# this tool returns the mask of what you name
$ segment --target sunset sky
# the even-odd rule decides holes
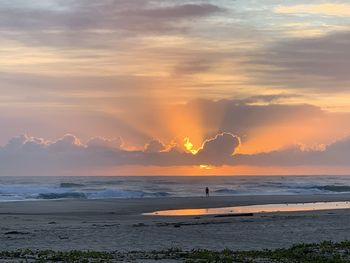
[[[0,8],[0,175],[221,175],[350,174],[350,1],[250,0],[176,0],[1,0]]]

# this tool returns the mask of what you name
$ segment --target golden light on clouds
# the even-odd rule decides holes
[[[72,132],[84,142],[95,136],[106,138],[123,138],[123,152],[106,150],[116,155],[108,158],[113,166],[117,161],[120,174],[181,174],[185,175],[246,174],[272,173],[268,168],[244,167],[232,167],[241,156],[285,150],[300,144],[307,149],[320,145],[327,145],[347,136],[350,130],[349,55],[349,35],[350,2],[344,0],[326,1],[188,1],[126,1],[102,1],[97,5],[92,1],[58,1],[46,0],[51,3],[43,6],[33,1],[23,6],[16,1],[0,1],[0,8],[5,15],[1,19],[0,107],[2,112],[0,141],[4,146],[12,137],[24,132],[47,138],[54,138]],[[232,135],[230,142],[236,146],[232,157],[224,133]]]
[[[299,115],[280,122],[252,129],[249,132],[238,150],[239,153],[244,154],[252,154],[262,152],[267,152],[279,150],[291,147],[305,145],[302,147],[311,148],[318,147],[318,145],[327,144],[334,142],[334,138],[343,138],[349,135],[350,124],[346,123],[340,124],[344,114],[334,114],[332,115],[326,114],[323,116],[318,116],[312,117]]]
[[[315,15],[317,14],[333,16],[350,16],[350,4],[334,3],[325,3],[321,4],[306,4],[287,6],[278,6],[273,9],[275,13],[286,14],[310,14]]]
[[[213,168],[213,167],[209,165],[207,165],[203,164],[199,166],[201,168],[199,169],[212,170]]]

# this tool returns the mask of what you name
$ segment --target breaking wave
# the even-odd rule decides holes
[[[178,177],[174,176],[172,177],[44,177],[0,177],[0,201],[42,200],[63,199],[81,199],[144,198],[184,197],[197,196],[203,196],[205,187],[209,187],[212,196],[258,195],[286,195],[309,194],[335,194],[350,193],[350,177],[342,176],[322,177],[302,176],[270,177],[272,176],[246,177]]]
[[[74,192],[68,192],[64,193],[46,193],[44,194],[42,193],[38,195],[37,199],[86,199],[86,195],[84,193]]]
[[[331,192],[341,192],[345,193],[346,192],[350,192],[350,186],[338,185],[326,185],[324,186],[320,186],[316,187],[317,189]]]
[[[219,189],[214,191],[214,193],[221,194],[237,194],[238,192],[237,190],[224,188],[223,189]]]
[[[84,186],[83,184],[73,183],[61,183],[60,186],[62,188],[71,188],[80,187],[84,187]]]

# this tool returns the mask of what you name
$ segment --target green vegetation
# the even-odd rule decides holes
[[[139,260],[152,260],[162,262],[162,260],[174,260],[179,262],[192,263],[232,263],[236,262],[247,263],[295,263],[333,263],[350,262],[350,241],[346,241],[339,243],[335,243],[328,241],[317,244],[301,244],[295,245],[289,248],[272,250],[248,251],[233,251],[228,249],[221,251],[200,250],[184,251],[177,249],[171,249],[163,251],[139,252],[127,252],[129,253],[113,252],[79,251],[76,250],[63,252],[59,252],[50,250],[38,251],[27,250],[7,251],[0,252],[0,257],[1,261],[14,262],[30,262],[34,263],[49,262],[80,262],[84,263],[97,262],[139,262]]]
[[[319,244],[298,244],[286,249],[267,250],[257,251],[241,251],[237,252],[229,250],[218,252],[203,250],[192,251],[189,255],[190,259],[185,260],[186,263],[223,262],[227,263],[236,262],[258,262],[299,263],[333,263],[350,262],[350,241],[346,241],[339,243],[335,243],[328,241],[326,241]]]

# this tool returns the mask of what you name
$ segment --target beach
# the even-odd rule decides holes
[[[256,213],[252,216],[225,217],[205,216],[147,216],[141,214],[160,210],[194,208],[207,208],[263,204],[344,201],[350,200],[350,194],[335,194],[333,195],[295,195],[210,197],[160,198],[109,199],[97,200],[50,200],[15,202],[0,202],[0,250],[32,249],[65,251],[74,249],[79,250],[114,251],[141,251],[162,250],[176,248],[183,250],[201,249],[220,250],[227,248],[234,250],[242,250],[269,249],[285,247],[298,243],[311,243],[329,240],[337,242],[350,239],[350,209],[316,211],[261,213]]]

